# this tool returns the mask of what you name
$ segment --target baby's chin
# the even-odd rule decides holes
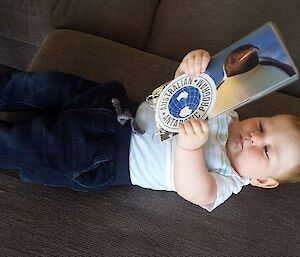
[[[226,153],[229,160],[231,166],[236,170],[235,158],[233,156],[228,148],[226,148]]]
[[[235,158],[229,155],[227,155],[230,162],[231,167],[232,167],[237,174],[241,177],[243,177],[241,173],[239,171],[238,165]]]

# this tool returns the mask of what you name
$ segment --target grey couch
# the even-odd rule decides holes
[[[115,187],[103,193],[81,193],[59,188],[51,188],[23,183],[10,171],[3,171],[0,175],[0,207],[1,211],[0,232],[0,246],[1,256],[280,256],[300,256],[299,185],[281,185],[272,191],[248,187],[211,213],[187,202],[172,193],[147,190],[135,187]],[[298,19],[300,12],[300,1],[237,1],[156,0],[96,1],[88,0],[34,1],[0,0],[0,63],[21,70],[57,70],[97,81],[119,80],[125,85],[131,98],[140,102],[157,86],[171,79],[180,60],[190,49],[203,48],[215,54],[259,26],[270,20],[276,23],[280,29],[296,65],[300,67],[300,43]],[[300,99],[300,81],[284,89],[237,110],[242,117],[288,113],[299,115]]]

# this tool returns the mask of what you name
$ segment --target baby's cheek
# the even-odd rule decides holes
[[[247,161],[249,162],[255,160],[257,155],[254,151],[248,150],[245,151],[244,149],[241,154],[241,160],[243,161]]]
[[[253,151],[249,151],[243,155],[242,161],[250,168],[250,167],[254,170],[263,168],[263,163],[265,162],[264,157],[260,151],[254,150]]]

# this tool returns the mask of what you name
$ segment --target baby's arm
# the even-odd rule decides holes
[[[202,145],[203,146],[208,138],[208,125],[206,121],[193,119],[180,126],[179,130],[178,143],[176,150],[175,171],[174,178],[175,176],[175,186],[178,194],[190,202],[204,206],[206,206],[214,203],[217,191],[215,179],[208,171],[204,161]],[[206,50],[198,49],[188,53],[183,59],[176,71],[175,76],[176,77],[184,73],[190,76],[195,76],[205,71],[210,59],[210,55]]]
[[[209,173],[204,161],[203,150],[203,146],[207,141],[209,132],[207,123],[205,120],[197,119],[192,119],[180,125],[179,130],[178,141],[176,149],[175,163],[174,176],[176,192],[185,199],[197,205],[204,206],[212,205],[216,199],[217,189],[216,182],[213,176]]]

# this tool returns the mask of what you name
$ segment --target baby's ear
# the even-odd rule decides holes
[[[270,188],[274,188],[278,186],[279,184],[280,183],[276,180],[272,178],[265,178],[261,179],[251,179],[251,182],[250,182],[252,186],[254,186],[270,189]]]

